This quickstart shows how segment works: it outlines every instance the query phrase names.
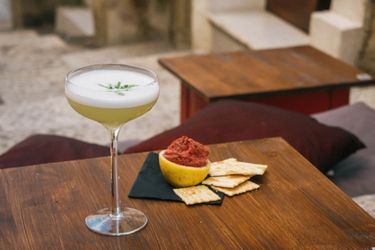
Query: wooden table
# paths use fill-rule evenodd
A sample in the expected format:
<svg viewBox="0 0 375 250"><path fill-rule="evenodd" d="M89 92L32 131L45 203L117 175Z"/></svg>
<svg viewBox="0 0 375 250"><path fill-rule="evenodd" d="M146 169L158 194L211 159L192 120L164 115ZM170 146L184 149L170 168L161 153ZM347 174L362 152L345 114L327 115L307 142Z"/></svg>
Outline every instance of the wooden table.
<svg viewBox="0 0 375 250"><path fill-rule="evenodd" d="M287 143L278 137L277 138L213 145L210 159L214 161L232 157L244 161L267 164L269 168L264 176L252 179L261 185L259 190L230 198L226 197L221 206L205 205L187 206L183 203L152 200L130 199L126 195L135 179L147 153L125 155L120 157L120 189L123 203L141 210L149 217L149 224L141 231L129 236L118 237L102 236L87 230L83 219L91 212L111 204L110 195L110 170L107 158L101 158L0 170L0 249L171 249L188 249L215 248L226 249L291 248L298 249L303 247L348 248L361 248L375 246L375 220L371 217L333 184Z"/></svg>
<svg viewBox="0 0 375 250"><path fill-rule="evenodd" d="M165 58L158 60L164 67L181 79L181 121L183 121L202 108L215 101L223 99L238 99L263 103L309 114L326 110L347 104L349 100L349 87L354 86L373 84L374 80L367 74L357 69L323 53L318 50L308 46L290 48L252 51L253 50L203 55L193 55Z"/></svg>

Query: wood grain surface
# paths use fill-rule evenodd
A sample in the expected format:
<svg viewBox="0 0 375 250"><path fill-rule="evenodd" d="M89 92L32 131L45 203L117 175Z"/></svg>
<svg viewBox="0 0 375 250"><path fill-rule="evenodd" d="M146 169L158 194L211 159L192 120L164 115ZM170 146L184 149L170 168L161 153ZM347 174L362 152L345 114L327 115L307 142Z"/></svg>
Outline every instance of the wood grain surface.
<svg viewBox="0 0 375 250"><path fill-rule="evenodd" d="M216 99L228 97L235 97L264 96L281 93L295 93L299 92L323 89L331 89L341 87L345 87L374 84L374 80L359 81L356 74L365 73L357 69L323 53L318 50L308 46L302 46L282 49L275 49L254 51L250 50L203 55L191 55L167 58L162 58L158 61L171 72L181 79L183 84L206 100L210 101Z"/></svg>
<svg viewBox="0 0 375 250"><path fill-rule="evenodd" d="M129 199L127 194L147 154L145 153L120 156L120 188L123 204L143 210L149 219L149 224L141 231L129 236L118 237L102 236L89 231L84 224L84 218L90 213L111 204L110 195L110 171L108 158L100 158L0 170L0 249L182 249L295 248L362 248L375 246L375 220L358 206L281 138L272 138L255 141L249 141L212 145L210 159L214 161L234 157L242 161L267 164L269 168L264 176L253 178L255 182L261 185L259 190L230 198L226 197L221 206L200 205L187 206L182 203L153 200Z"/></svg>

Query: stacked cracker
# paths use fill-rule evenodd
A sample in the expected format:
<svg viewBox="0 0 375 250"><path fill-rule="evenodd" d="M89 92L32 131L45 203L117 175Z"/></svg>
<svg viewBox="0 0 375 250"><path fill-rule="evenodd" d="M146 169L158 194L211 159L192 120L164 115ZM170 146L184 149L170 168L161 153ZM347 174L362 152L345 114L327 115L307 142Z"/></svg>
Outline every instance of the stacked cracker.
<svg viewBox="0 0 375 250"><path fill-rule="evenodd" d="M240 162L233 158L230 158L225 160L211 163L209 174L211 176L202 182L203 185L185 188L174 189L174 191L187 205L220 200L219 196L209 189L206 185L229 196L233 196L257 189L261 186L248 180L253 176L258 175L263 175L267 168L267 165L249 163L245 162Z"/></svg>
<svg viewBox="0 0 375 250"><path fill-rule="evenodd" d="M209 173L210 177L203 181L202 184L209 185L214 189L224 193L229 196L237 195L245 192L254 190L259 188L259 185L248 180L253 176L258 175L263 175L267 168L267 165L249 163L245 162L240 162L233 158L230 158L222 161L216 162L211 164Z"/></svg>

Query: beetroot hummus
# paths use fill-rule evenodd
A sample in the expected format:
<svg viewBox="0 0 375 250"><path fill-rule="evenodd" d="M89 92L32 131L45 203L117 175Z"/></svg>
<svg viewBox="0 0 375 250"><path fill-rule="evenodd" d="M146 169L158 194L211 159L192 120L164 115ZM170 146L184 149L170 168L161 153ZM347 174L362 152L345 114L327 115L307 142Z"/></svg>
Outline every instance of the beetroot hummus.
<svg viewBox="0 0 375 250"><path fill-rule="evenodd" d="M184 166L201 167L206 166L208 161L208 156L210 152L209 148L194 140L186 136L182 136L171 143L164 153L164 157L170 161Z"/></svg>

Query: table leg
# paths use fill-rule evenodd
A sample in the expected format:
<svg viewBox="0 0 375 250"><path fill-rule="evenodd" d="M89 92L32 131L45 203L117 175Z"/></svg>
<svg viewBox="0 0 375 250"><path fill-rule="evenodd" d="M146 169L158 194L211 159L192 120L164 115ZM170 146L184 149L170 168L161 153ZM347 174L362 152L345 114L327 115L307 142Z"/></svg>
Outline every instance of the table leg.
<svg viewBox="0 0 375 250"><path fill-rule="evenodd" d="M189 92L190 92L188 88L182 83L181 82L180 103L180 122L182 123L188 118L189 114Z"/></svg>
<svg viewBox="0 0 375 250"><path fill-rule="evenodd" d="M349 94L350 90L349 88L345 88L343 89L333 90L331 93L331 109L335 108L349 104Z"/></svg>
<svg viewBox="0 0 375 250"><path fill-rule="evenodd" d="M192 115L198 111L202 109L208 105L208 101L187 87L186 86L185 84L181 82L181 89L180 118L180 122L182 123Z"/></svg>

